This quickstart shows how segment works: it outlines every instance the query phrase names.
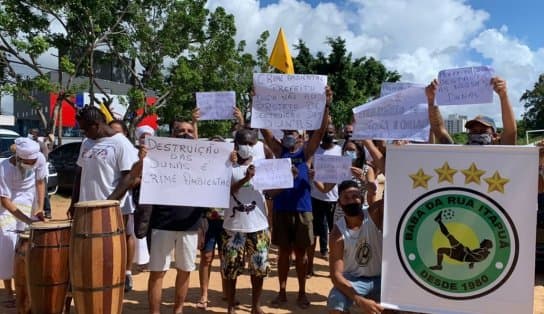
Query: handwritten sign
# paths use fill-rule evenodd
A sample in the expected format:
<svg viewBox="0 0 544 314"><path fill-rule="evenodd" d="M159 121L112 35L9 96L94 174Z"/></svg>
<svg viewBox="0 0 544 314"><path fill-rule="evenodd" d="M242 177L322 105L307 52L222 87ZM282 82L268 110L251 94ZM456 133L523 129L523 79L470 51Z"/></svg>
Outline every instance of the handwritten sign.
<svg viewBox="0 0 544 314"><path fill-rule="evenodd" d="M492 68L484 66L478 67L472 67L444 70L440 71L438 76L439 86L436 97L437 105L455 105L472 104L493 103L493 91L491 82L494 72Z"/></svg>
<svg viewBox="0 0 544 314"><path fill-rule="evenodd" d="M315 181L327 183L339 183L345 180L348 180L352 178L351 170L352 162L351 158L346 156L339 156L319 154L314 156Z"/></svg>
<svg viewBox="0 0 544 314"><path fill-rule="evenodd" d="M236 96L234 91L226 91L222 92L196 92L196 102L197 106L200 110L200 120L228 120L233 119L233 109L235 105Z"/></svg>
<svg viewBox="0 0 544 314"><path fill-rule="evenodd" d="M252 179L253 187L258 190L280 189L291 188L293 187L293 176L292 172L291 159L287 158L283 158L279 159L267 159L255 160L253 163L255 167L255 175Z"/></svg>
<svg viewBox="0 0 544 314"><path fill-rule="evenodd" d="M428 106L424 88L420 87L410 87L410 88L382 97L353 109L355 119L353 139L359 139L408 140L424 142L428 141L430 126L428 116Z"/></svg>
<svg viewBox="0 0 544 314"><path fill-rule="evenodd" d="M254 73L253 80L255 94L252 101L251 127L256 128L260 128L284 130L284 129L313 130L318 129L321 125L326 102L325 87L327 83L327 77L322 75L292 75L260 73Z"/></svg>
<svg viewBox="0 0 544 314"><path fill-rule="evenodd" d="M144 160L140 198L140 204L150 204L225 208L229 207L231 177L232 173L230 155L235 146L231 143L159 137L146 137L148 152Z"/></svg>
<svg viewBox="0 0 544 314"><path fill-rule="evenodd" d="M380 97L383 97L411 87L425 87L425 85L416 83L404 82L386 82L382 83L381 88Z"/></svg>

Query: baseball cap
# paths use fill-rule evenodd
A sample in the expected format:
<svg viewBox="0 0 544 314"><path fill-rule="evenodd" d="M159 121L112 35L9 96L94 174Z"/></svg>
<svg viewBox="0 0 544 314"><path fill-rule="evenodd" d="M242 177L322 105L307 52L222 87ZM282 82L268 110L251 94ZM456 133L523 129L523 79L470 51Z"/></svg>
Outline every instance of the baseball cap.
<svg viewBox="0 0 544 314"><path fill-rule="evenodd" d="M466 121L465 128L469 129L476 123L478 123L488 127L492 127L492 128L495 133L496 129L496 128L494 120L488 116L478 115L473 119L467 122Z"/></svg>

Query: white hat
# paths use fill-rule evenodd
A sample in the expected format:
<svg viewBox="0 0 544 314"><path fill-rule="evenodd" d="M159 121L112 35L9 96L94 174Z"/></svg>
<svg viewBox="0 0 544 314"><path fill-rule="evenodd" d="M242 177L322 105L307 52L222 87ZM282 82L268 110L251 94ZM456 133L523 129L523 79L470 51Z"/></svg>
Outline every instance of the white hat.
<svg viewBox="0 0 544 314"><path fill-rule="evenodd" d="M20 137L15 139L16 151L16 156L22 159L37 159L39 155L40 151L40 147L38 143L32 139Z"/></svg>
<svg viewBox="0 0 544 314"><path fill-rule="evenodd" d="M144 125L137 127L135 131L136 138L138 139L144 134L149 134L152 136L154 135L155 131L153 128L148 125Z"/></svg>

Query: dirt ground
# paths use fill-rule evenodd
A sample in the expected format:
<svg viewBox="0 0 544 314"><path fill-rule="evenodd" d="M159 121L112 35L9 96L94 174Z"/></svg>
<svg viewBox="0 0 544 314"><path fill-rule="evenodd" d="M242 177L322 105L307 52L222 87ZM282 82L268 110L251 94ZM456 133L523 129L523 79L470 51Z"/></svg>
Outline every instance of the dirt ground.
<svg viewBox="0 0 544 314"><path fill-rule="evenodd" d="M271 257L273 269L269 277L265 279L262 300L264 313L326 313L326 298L332 285L328 273L328 265L326 261L320 258L315 258L315 276L307 281L307 289L308 297L312 305L308 310L302 310L297 307L295 302L297 294L297 283L294 268L291 269L287 287L288 303L282 308L275 308L268 305L269 301L275 297L278 289L277 272L275 266L276 252L272 251ZM134 291L125 294L123 313L140 314L148 313L147 290L148 273L133 271L134 285ZM217 257L214 261L210 280L209 297L210 302L208 306L207 313L226 313L226 304L222 299L221 281L219 271L219 261ZM250 313L250 299L251 289L249 276L243 274L238 280L237 298L241 304L238 309L238 313ZM196 303L199 299L200 293L199 287L198 272L193 271L190 278L190 286L184 313L205 313L196 307ZM171 306L173 305L175 270L168 270L163 285L163 305L160 313L171 313ZM534 287L534 314L544 314L544 270L536 275ZM53 218L63 218L69 203L69 198L58 195L54 195L51 200L54 209ZM2 308L1 301L5 300L5 290L0 288L0 314L16 314L15 310Z"/></svg>

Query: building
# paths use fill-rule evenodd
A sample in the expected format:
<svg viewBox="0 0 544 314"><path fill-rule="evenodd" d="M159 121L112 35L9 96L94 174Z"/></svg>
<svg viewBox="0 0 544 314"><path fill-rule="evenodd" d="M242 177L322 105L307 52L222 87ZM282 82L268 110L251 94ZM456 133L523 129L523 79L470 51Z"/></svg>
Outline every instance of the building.
<svg viewBox="0 0 544 314"><path fill-rule="evenodd" d="M444 121L446 127L449 134L464 133L466 133L465 125L468 120L467 116L455 114L450 114Z"/></svg>

